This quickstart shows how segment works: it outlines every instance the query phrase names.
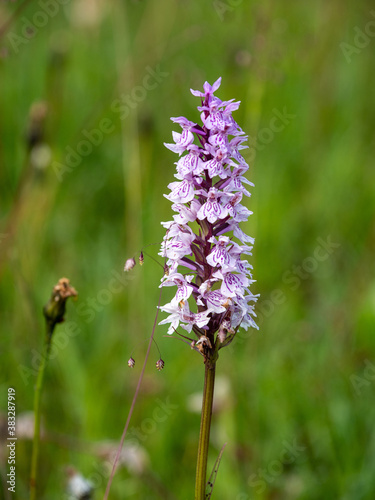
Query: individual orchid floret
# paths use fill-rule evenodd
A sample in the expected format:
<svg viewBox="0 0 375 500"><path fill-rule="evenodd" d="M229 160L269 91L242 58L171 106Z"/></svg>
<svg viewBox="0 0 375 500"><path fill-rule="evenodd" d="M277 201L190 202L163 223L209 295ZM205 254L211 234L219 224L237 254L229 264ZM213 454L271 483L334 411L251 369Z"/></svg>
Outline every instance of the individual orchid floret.
<svg viewBox="0 0 375 500"><path fill-rule="evenodd" d="M229 251L234 248L234 244L237 249L241 254L241 247L234 242L231 242L228 236L220 236L218 240L213 237L208 240L210 243L214 243L213 250L209 254L206 259L209 265L215 268L219 267L223 269L230 268L234 267L237 259L233 251Z"/></svg>
<svg viewBox="0 0 375 500"><path fill-rule="evenodd" d="M172 132L173 139L175 142L175 144L169 144L165 143L165 146L174 152L180 155L192 144L194 140L194 136L190 130L186 129L181 133Z"/></svg>
<svg viewBox="0 0 375 500"><path fill-rule="evenodd" d="M201 204L194 198L189 205L180 204L176 204L172 205L172 210L179 213L173 216L175 222L179 224L187 224L188 222L192 222L196 220L197 215L199 208L200 210Z"/></svg>
<svg viewBox="0 0 375 500"><path fill-rule="evenodd" d="M177 292L175 298L177 302L183 301L188 299L192 293L193 289L197 285L191 285L191 281L192 281L195 275L185 276L178 272L167 275L164 279L160 287L167 286L178 286Z"/></svg>
<svg viewBox="0 0 375 500"><path fill-rule="evenodd" d="M205 165L200 157L201 152L197 146L193 145L189 149L189 153L181 158L177 163L177 169L178 175L175 176L180 179L183 179L190 174L196 176L200 175L204 171Z"/></svg>
<svg viewBox="0 0 375 500"><path fill-rule="evenodd" d="M199 210L197 214L197 219L201 220L206 219L211 223L215 222L219 219L223 219L226 215L225 211L219 201L221 193L214 187L209 189L208 194L204 193L204 196L207 196L207 200L202 206Z"/></svg>
<svg viewBox="0 0 375 500"><path fill-rule="evenodd" d="M168 195L164 195L166 198L175 203L187 203L193 200L195 195L193 183L186 179L181 182L172 182L167 186L173 191Z"/></svg>
<svg viewBox="0 0 375 500"><path fill-rule="evenodd" d="M249 280L244 274L224 273L221 271L217 271L212 275L220 280L221 280L221 293L227 297L242 297L244 293L244 289L249 285Z"/></svg>
<svg viewBox="0 0 375 500"><path fill-rule="evenodd" d="M225 312L230 303L227 296L223 295L220 291L216 290L208 293L204 296L204 302L200 297L197 301L198 305L206 305L208 310L212 312L219 313Z"/></svg>
<svg viewBox="0 0 375 500"><path fill-rule="evenodd" d="M201 120L201 125L182 117L172 118L173 122L181 126L182 132L173 132L174 144L166 144L167 148L181 156L176 163L176 180L168 185L170 192L164 196L172 202L173 221L162 223L166 230L160 254L165 258L165 275L160 286L176 286L176 292L171 302L161 307L168 315L160 324L169 324L168 334L178 333L179 326L199 339L188 343L205 356L205 363L209 361L218 350L231 342L240 326L246 329L250 327L256 328L254 306L258 296L251 293L252 267L244 257L251 254L254 239L246 234L239 226L241 222L246 221L251 213L242 203L245 196L251 196L245 185L254 185L244 177L249 167L240 152L246 147L247 137L233 118L232 113L238 109L240 103L234 100L222 101L215 94L221 83L220 77L212 86L207 81L203 87L203 92L191 90L192 94L202 99L198 109Z"/></svg>
<svg viewBox="0 0 375 500"><path fill-rule="evenodd" d="M225 167L225 163L227 156L220 150L216 150L212 145L208 144L206 151L214 157L210 160L204 163L204 167L207 171L210 178L212 179L217 176L223 179L227 178L230 174ZM212 153L209 152L212 151Z"/></svg>

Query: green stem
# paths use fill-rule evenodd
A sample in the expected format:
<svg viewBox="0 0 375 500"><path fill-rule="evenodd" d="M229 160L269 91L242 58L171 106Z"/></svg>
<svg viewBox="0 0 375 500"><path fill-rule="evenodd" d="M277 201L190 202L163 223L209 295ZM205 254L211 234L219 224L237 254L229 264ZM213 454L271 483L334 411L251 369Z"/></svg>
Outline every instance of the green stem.
<svg viewBox="0 0 375 500"><path fill-rule="evenodd" d="M41 415L40 406L43 382L46 364L49 354L51 339L54 327L47 321L47 327L46 340L44 344L44 350L41 363L39 368L38 373L34 396L34 433L32 449L30 484L30 500L36 500L37 472L40 437L40 419Z"/></svg>
<svg viewBox="0 0 375 500"><path fill-rule="evenodd" d="M207 360L205 367L205 377L203 397L199 442L196 473L195 500L204 500L205 496L207 469L207 465L210 431L214 390L215 374L215 370L216 362L208 362Z"/></svg>

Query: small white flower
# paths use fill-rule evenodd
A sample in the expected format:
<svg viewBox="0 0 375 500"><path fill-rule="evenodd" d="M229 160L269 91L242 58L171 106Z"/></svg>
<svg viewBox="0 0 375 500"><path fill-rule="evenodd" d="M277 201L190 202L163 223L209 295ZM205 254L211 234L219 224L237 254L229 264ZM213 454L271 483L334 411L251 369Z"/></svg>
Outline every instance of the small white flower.
<svg viewBox="0 0 375 500"><path fill-rule="evenodd" d="M72 469L68 471L69 480L68 478L68 492L75 498L79 500L84 498L88 498L92 494L93 490L93 485L90 481L86 479L79 473Z"/></svg>

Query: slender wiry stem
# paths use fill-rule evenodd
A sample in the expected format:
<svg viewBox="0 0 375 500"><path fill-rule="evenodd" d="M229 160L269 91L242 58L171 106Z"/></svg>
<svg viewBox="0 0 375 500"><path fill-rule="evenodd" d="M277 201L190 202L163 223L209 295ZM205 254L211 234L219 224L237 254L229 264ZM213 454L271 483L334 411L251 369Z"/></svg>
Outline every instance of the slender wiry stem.
<svg viewBox="0 0 375 500"><path fill-rule="evenodd" d="M200 432L198 450L196 474L195 496L195 500L204 500L205 498L206 481L208 452L213 400L215 376L215 370L216 362L210 363L206 361L205 370L205 377L203 397L202 408Z"/></svg>
<svg viewBox="0 0 375 500"><path fill-rule="evenodd" d="M144 362L141 373L139 377L138 381L131 405L124 428L114 461L113 462L112 469L106 488L103 500L107 500L109 495L110 490L116 469L119 460L123 445L130 422L138 396L143 378L149 355L154 338L155 329L157 325L158 315L160 304L161 303L162 289L160 289L157 311L154 322L152 332L150 337L146 354Z"/></svg>
<svg viewBox="0 0 375 500"><path fill-rule="evenodd" d="M41 406L40 404L41 400L42 389L46 364L48 358L54 325L47 321L46 325L47 325L46 339L44 345L44 349L40 366L39 367L37 379L34 396L34 433L32 449L30 484L30 500L36 500L37 496L36 494L38 461L40 437L40 428Z"/></svg>
<svg viewBox="0 0 375 500"><path fill-rule="evenodd" d="M30 481L30 500L36 500L38 457L39 453L40 435L41 399L45 368L48 360L53 333L56 325L64 321L67 298L77 296L77 291L70 284L68 278L61 278L54 287L50 299L43 309L43 313L46 323L46 334L41 362L38 372L34 396L34 434L32 450Z"/></svg>

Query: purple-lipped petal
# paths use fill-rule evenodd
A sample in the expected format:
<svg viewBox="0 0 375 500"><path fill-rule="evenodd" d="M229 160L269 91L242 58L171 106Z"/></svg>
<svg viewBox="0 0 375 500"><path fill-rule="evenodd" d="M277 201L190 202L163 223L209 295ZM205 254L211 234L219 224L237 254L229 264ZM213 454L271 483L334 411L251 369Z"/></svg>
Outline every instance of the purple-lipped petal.
<svg viewBox="0 0 375 500"><path fill-rule="evenodd" d="M181 155L194 141L194 136L188 129L184 129L182 133L174 132L173 130L172 134L175 144L165 143L163 144L172 151Z"/></svg>
<svg viewBox="0 0 375 500"><path fill-rule="evenodd" d="M178 212L178 215L175 215L174 218L175 222L179 224L185 224L188 222L192 222L196 219L198 210L201 206L198 200L193 199L189 207L182 204L173 204L172 209L176 212Z"/></svg>
<svg viewBox="0 0 375 500"><path fill-rule="evenodd" d="M212 266L213 267L222 266L220 267L227 266L230 264L231 260L230 256L226 249L217 245L212 252L208 255L206 261L207 259L208 264Z"/></svg>
<svg viewBox="0 0 375 500"><path fill-rule="evenodd" d="M191 173L195 175L199 175L203 170L204 166L202 161L197 154L193 153L189 153L180 159L177 163L177 170L180 175L184 177Z"/></svg>
<svg viewBox="0 0 375 500"><path fill-rule="evenodd" d="M210 135L209 142L210 144L219 148L223 154L227 154L230 153L230 149L228 141L226 136L222 134L218 133L211 136Z"/></svg>
<svg viewBox="0 0 375 500"><path fill-rule="evenodd" d="M188 129L184 129L182 133L173 132L172 134L175 141L178 145L185 148L186 149L189 145L193 143L194 139L194 135Z"/></svg>
<svg viewBox="0 0 375 500"><path fill-rule="evenodd" d="M226 121L224 116L221 112L217 112L215 113L209 114L207 118L205 118L202 120L207 129L217 131L222 131L222 132L226 129L227 125L227 121Z"/></svg>
<svg viewBox="0 0 375 500"><path fill-rule="evenodd" d="M231 195L230 199L224 206L228 213L231 217L235 217L237 213L237 209L238 209L242 206L238 204L240 202L242 198L242 193L240 192L234 193L236 194Z"/></svg>
<svg viewBox="0 0 375 500"><path fill-rule="evenodd" d="M206 219L211 223L215 222L220 218L224 218L225 216L223 209L217 201L207 201L200 209L197 214L197 218L201 220Z"/></svg>
<svg viewBox="0 0 375 500"><path fill-rule="evenodd" d="M167 239L175 236L179 236L182 234L189 234L192 242L194 238L194 234L193 232L189 226L185 224L178 224L174 222L172 222L169 226L167 233L164 239Z"/></svg>
<svg viewBox="0 0 375 500"><path fill-rule="evenodd" d="M210 317L209 319L208 315L210 311L206 310L207 311L203 311L194 315L194 321L196 325L200 328L201 328L209 323Z"/></svg>
<svg viewBox="0 0 375 500"><path fill-rule="evenodd" d="M222 162L221 162L214 158L214 159L208 161L203 164L205 169L207 169L209 177L212 179L213 177L218 176L223 179L227 177L228 175L224 169Z"/></svg>
<svg viewBox="0 0 375 500"><path fill-rule="evenodd" d="M249 196L251 195L249 191L243 186L242 181L243 177L233 177L230 182L224 189L225 192L230 192L239 191L245 195L245 196Z"/></svg>
<svg viewBox="0 0 375 500"><path fill-rule="evenodd" d="M166 257L170 259L175 260L179 259L187 255L191 255L191 251L190 246L186 245L184 242L176 240L172 240L168 242L167 242L165 250Z"/></svg>
<svg viewBox="0 0 375 500"><path fill-rule="evenodd" d="M190 296L192 294L193 288L187 284L183 284L182 286L179 286L177 292L175 296L175 299L179 302L183 300L187 300Z"/></svg>
<svg viewBox="0 0 375 500"><path fill-rule="evenodd" d="M175 203L186 203L190 201L194 198L194 188L192 183L185 179L181 182L172 183L167 187L171 186L172 192L168 195L164 195L166 198Z"/></svg>
<svg viewBox="0 0 375 500"><path fill-rule="evenodd" d="M224 274L224 279L221 286L221 293L227 297L243 296L245 286L248 286L248 280L245 276L229 273Z"/></svg>
<svg viewBox="0 0 375 500"><path fill-rule="evenodd" d="M224 303L228 301L227 297L222 294L218 291L212 291L205 295L205 297L207 304L207 309L213 312L218 313L224 312L227 308L223 306Z"/></svg>

